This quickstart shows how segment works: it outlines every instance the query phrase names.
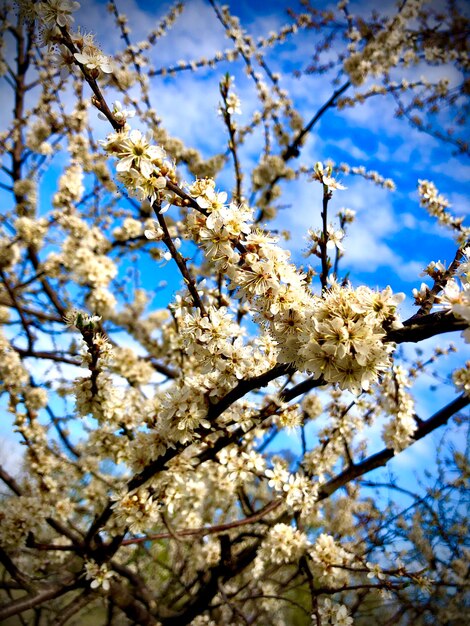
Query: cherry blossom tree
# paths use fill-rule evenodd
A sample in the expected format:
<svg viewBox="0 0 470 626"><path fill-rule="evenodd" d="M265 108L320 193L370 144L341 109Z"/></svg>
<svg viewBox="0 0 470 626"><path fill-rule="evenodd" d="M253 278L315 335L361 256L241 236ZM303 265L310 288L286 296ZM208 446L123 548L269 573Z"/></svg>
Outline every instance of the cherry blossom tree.
<svg viewBox="0 0 470 626"><path fill-rule="evenodd" d="M442 143L447 158L466 160L470 149L463 136L468 94L468 20L459 2L403 1L380 14L342 1L319 9L307 2L282 14L285 24L265 37L255 39L230 9L208 0L214 22L225 33L229 46L213 55L156 67L152 51L185 12L182 2L155 16L156 26L138 43L116 1L109 2L109 21L120 33L121 48L104 52L95 36L79 26L88 6L71 0L20 1L1 5L2 106L11 120L1 131L0 319L0 404L4 422L11 424L25 451L15 468L3 453L0 540L0 622L7 624L237 625L464 624L469 605L468 480L465 410L470 400L470 374L464 355L470 336L469 229L428 175L416 180L419 201L409 201L453 239L453 261L430 260L411 295L395 291L394 284L378 289L356 281L346 270L348 238L356 213L347 207L331 214L336 197L348 202L348 181L355 177L392 191L396 184L383 174L350 164L300 158L321 120L373 101L380 107L391 106L400 121ZM224 144L209 156L172 135L158 116L158 94L170 78L201 70L218 76L220 106L208 123L225 128ZM295 70L299 81L333 75L329 96L317 111L300 110L267 60L269 51L306 33L313 41L305 71ZM296 262L276 221L284 196L304 184L321 196L306 242L304 261ZM439 428L446 435L418 485L380 471ZM438 389L454 388L454 397L437 392L434 412L423 415L416 410L420 382L432 369ZM247 120L232 72L244 66L259 108ZM443 339L425 359L403 349L433 338ZM191 105L191 93L181 93L179 116ZM257 162L248 159L246 145L258 142ZM416 306L411 316L402 315L405 295ZM445 341L451 331L460 353ZM453 370L446 378L446 358Z"/></svg>

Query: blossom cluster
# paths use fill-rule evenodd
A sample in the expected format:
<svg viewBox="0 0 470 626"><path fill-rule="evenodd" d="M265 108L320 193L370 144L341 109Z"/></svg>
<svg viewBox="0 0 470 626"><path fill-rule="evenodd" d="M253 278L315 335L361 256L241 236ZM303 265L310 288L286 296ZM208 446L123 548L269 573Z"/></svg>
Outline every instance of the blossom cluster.
<svg viewBox="0 0 470 626"><path fill-rule="evenodd" d="M353 622L353 618L349 616L347 608L345 605L332 602L329 598L323 598L319 608L319 614L324 622L333 626L352 626Z"/></svg>
<svg viewBox="0 0 470 626"><path fill-rule="evenodd" d="M356 290L334 284L320 297L312 295L303 275L288 260L289 254L277 245L278 239L259 229L253 229L250 220L252 213L245 205L226 204L227 195L223 192L215 192L214 180L196 180L187 190L204 212L193 212L188 215L186 225L191 237L204 248L206 255L218 270L225 272L230 280L230 287L237 290L239 299L247 300L256 313L255 318L267 327L278 347L278 361L282 363L294 363L299 370L311 372L317 378L321 376L328 382L338 382L341 387L357 392L376 380L379 373L389 366L393 345L384 342L386 330L397 324L396 310L404 294L393 294L390 288L378 293L362 286ZM325 183L323 171L318 168L322 183L328 187L334 183L328 178Z"/></svg>
<svg viewBox="0 0 470 626"><path fill-rule="evenodd" d="M272 469L265 469L265 475L268 479L268 485L282 496L288 509L292 511L299 512L305 517L313 510L317 497L317 487L306 475L290 473L283 462L275 462Z"/></svg>
<svg viewBox="0 0 470 626"><path fill-rule="evenodd" d="M467 361L464 367L458 369L453 373L453 377L454 383L458 389L462 389L463 393L468 396L470 396L470 361Z"/></svg>
<svg viewBox="0 0 470 626"><path fill-rule="evenodd" d="M396 454L410 445L413 435L417 428L417 424L415 418L413 397L405 390L411 386L411 382L404 368L398 365L394 365L390 372L387 372L382 381L382 386L381 403L385 412L392 416L392 420L385 425L383 432L383 439L389 448L393 449Z"/></svg>
<svg viewBox="0 0 470 626"><path fill-rule="evenodd" d="M110 134L102 144L108 154L117 158L118 162L116 166L119 181L124 184L130 194L137 197L141 200L149 199L151 203L157 202L161 203L161 199L168 196L167 179L174 183L176 182L175 166L167 157L163 149L151 143L149 137L144 135L139 130L131 130L126 126L123 131ZM116 104L116 110L121 110ZM174 196L170 192L170 197Z"/></svg>
<svg viewBox="0 0 470 626"><path fill-rule="evenodd" d="M315 572L320 582L339 585L346 584L349 579L349 575L348 570L342 566L350 566L353 560L353 556L348 552L330 535L325 533L321 533L309 551Z"/></svg>
<svg viewBox="0 0 470 626"><path fill-rule="evenodd" d="M44 264L51 275L59 275L62 269L72 273L79 284L88 285L94 288L106 288L117 274L117 268L114 262L108 255L110 243L98 227L89 228L87 222L76 215L67 215L59 214L57 221L69 235L65 240L60 253L51 252Z"/></svg>
<svg viewBox="0 0 470 626"><path fill-rule="evenodd" d="M440 299L441 305L447 310L451 312L459 318L463 319L470 325L470 247L466 246L463 250L463 262L459 265L456 276L447 281ZM468 327L462 332L466 342L470 344L470 328Z"/></svg>
<svg viewBox="0 0 470 626"><path fill-rule="evenodd" d="M159 520L161 506L157 498L147 489L143 488L129 493L119 493L115 495L113 507L116 518L116 522L120 528L129 528L130 532L137 533L142 532L151 525L155 523Z"/></svg>
<svg viewBox="0 0 470 626"><path fill-rule="evenodd" d="M369 76L378 76L389 72L403 61L407 65L414 65L420 62L421 57L416 46L410 45L410 25L419 17L422 4L419 0L412 0L404 6L400 12L386 19L379 30L372 35L368 28L362 23L349 29L348 36L350 42L348 46L348 54L344 61L344 69L354 85L362 85ZM439 57L443 51L437 47L428 46L426 50L426 56L428 60Z"/></svg>
<svg viewBox="0 0 470 626"><path fill-rule="evenodd" d="M262 545L258 551L254 567L254 576L260 576L265 568L271 564L277 564L277 565L296 562L306 553L309 543L307 536L302 532L284 523L278 523L271 528Z"/></svg>
<svg viewBox="0 0 470 626"><path fill-rule="evenodd" d="M364 431L384 416L383 443L397 454L413 442L419 422L409 387L424 366L399 367L392 338L413 337L414 325L402 327L398 311L403 294L340 282L344 237L355 212L344 207L331 219L329 201L344 188L337 173L358 175L390 190L395 184L377 172L328 161L292 166L313 124L305 124L282 86L282 77L269 69L263 50L303 28L342 30L333 9L290 15L293 22L256 41L226 7L209 4L234 47L207 59L176 62L167 73L239 59L255 87L260 105L243 127L233 119L242 109L228 73L221 82L222 114L228 136L228 149L207 158L168 133L152 104L152 78L166 74L154 68L148 51L170 28L184 7L178 2L141 42L131 41L131 23L113 0L107 5L121 32L124 52L108 58L90 34L72 27L78 3L71 0L16 1L19 20L0 25L0 34L31 49L23 63L0 47L0 68L18 97L12 129L0 133L0 153L13 163L3 167L1 187L13 200L0 225L0 268L0 394L24 450L22 469L13 477L1 466L1 480L10 492L0 513L0 543L6 554L3 581L6 610L20 611L28 602L10 597L9 588L31 590L31 581L53 582L54 602L37 595L42 619L82 619L81 602L109 604L109 619L157 624L168 621L204 625L249 623L287 626L297 608L318 623L351 626L350 607L358 615L372 596L396 589L400 603L413 585L426 593L431 583L415 567L418 560L443 571L439 557L452 551L433 547L418 513L406 535L418 552L409 554L407 567L398 564L394 544L380 545L385 534L397 537L408 521L361 493L368 487L357 478L376 461ZM350 49L338 62L357 87L371 74L415 59L407 54L409 25L425 18L409 0L395 24L386 17L362 21L341 1L336 9L346 17ZM310 252L322 261L322 273L317 287L315 268L296 266L280 242L289 236L269 228L285 183L305 174L323 188L323 227L309 230ZM445 310L433 317L441 327L469 324L468 248L459 251L450 271L439 261L425 269L441 290L433 300ZM433 591L439 595L450 580L453 597L442 614L454 619L465 585L465 530L453 524L455 558ZM459 241L468 233L430 182L421 181L422 205L459 233ZM337 100L343 86L317 114L384 93L402 94L404 80ZM42 186L53 155L64 165L46 215ZM243 160L257 131L263 130L264 146L250 176ZM96 142L90 103L115 130L103 142ZM230 197L215 176L233 159L235 188ZM160 274L173 282L165 286L148 270L147 257L153 262L176 261ZM454 371L455 386L468 396L470 387L468 366ZM452 488L458 490L468 472L465 459L456 452L457 477ZM298 589L309 589L306 608L287 601ZM435 89L450 100L456 92L441 79ZM332 46L328 36L317 48L313 64ZM121 94L121 100L107 105L105 86ZM63 595L84 587L83 599ZM173 293L162 308L162 287ZM282 449L288 437L296 442L296 449ZM179 292L172 270L184 277ZM386 51L395 44L399 50L393 59ZM130 128L133 116L142 130Z"/></svg>
<svg viewBox="0 0 470 626"><path fill-rule="evenodd" d="M39 18L47 25L56 25L62 28L68 26L69 28L74 21L72 14L80 8L80 3L73 0L44 0L46 1L35 3L34 9ZM23 3L23 10L25 10L27 3Z"/></svg>
<svg viewBox="0 0 470 626"><path fill-rule="evenodd" d="M470 228L462 226L463 217L455 217L449 210L451 204L437 189L433 182L426 180L419 180L418 190L420 198L421 205L428 211L430 215L436 218L441 225L451 228L457 232L457 240L461 245L465 245L470 237Z"/></svg>

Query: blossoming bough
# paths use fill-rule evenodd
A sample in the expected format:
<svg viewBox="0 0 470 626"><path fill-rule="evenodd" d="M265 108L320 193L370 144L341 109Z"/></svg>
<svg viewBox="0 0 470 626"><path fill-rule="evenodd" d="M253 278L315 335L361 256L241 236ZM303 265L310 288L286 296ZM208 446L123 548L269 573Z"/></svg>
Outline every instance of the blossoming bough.
<svg viewBox="0 0 470 626"><path fill-rule="evenodd" d="M236 123L242 107L229 72L221 79L219 112L228 134L227 152L207 160L166 133L152 106L148 78L208 65L207 59L158 70L146 67L146 53L183 11L177 3L144 42L132 44L126 18L112 1L109 6L125 42L125 52L112 58L102 53L91 35L73 27L78 1L22 2L2 9L2 30L16 45L16 69L5 53L0 68L15 93L14 120L1 139L12 165L3 167L2 190L13 195L14 207L4 215L0 240L0 316L6 327L0 337L0 388L25 448L23 471L15 477L1 466L0 477L8 490L0 517L1 621L23 614L28 623L75 623L146 624L349 624L372 611L376 623L421 623L431 614L444 623L457 619L466 602L465 525L447 527L432 503L443 501L456 518L461 511L465 458L457 451L452 458L456 479L439 464L432 492L423 496L389 481L387 488L404 492L414 503L398 517L395 507L363 496L364 476L440 426L468 405L470 388L468 366L455 370L454 381L461 394L426 420L416 415L411 386L428 364L417 361L411 367L397 356L396 346L460 329L470 342L469 231L431 181L419 180L421 203L440 224L453 230L459 247L450 266L434 261L425 270L434 283L414 291L417 313L403 322L397 309L405 294L353 286L339 274L344 235L356 215L349 209L340 210L336 226L327 213L333 195L345 189L336 177L340 171L364 177L388 189L393 182L363 168L317 162L313 167L289 168L315 124L330 108L352 106L374 95L421 90L421 105L456 101L444 81L393 84L389 73L403 62L453 63L459 71L465 64L455 13L440 19L450 31L432 47L426 27L437 15L416 1L405 3L393 17L358 18L340 1L336 14L309 9L257 44L227 9L210 3L234 48L216 54L210 64L243 59L263 109L243 128ZM263 57L264 50L303 29L328 29L344 16L348 53L339 57L346 81L305 125ZM308 256L317 257L319 268L298 269L269 226L284 182L307 174L322 187L321 228L309 230ZM144 313L154 293L127 292L121 274L148 254L154 262L174 260L184 286L164 308ZM50 157L63 148L70 154L48 214L37 215L36 180L46 175ZM241 149L245 138L263 127L267 150L252 173L252 203L248 203ZM271 443L286 428L300 431L302 450L297 458L272 452ZM98 149L89 123L84 81L100 116L113 127ZM215 176L228 160L234 167L234 192L217 191ZM380 450L370 453L367 426L383 421ZM71 114L65 112L61 95L70 81L77 101ZM383 85L361 93L359 88L372 73L383 77ZM424 122L418 122L397 98L400 113L425 131ZM124 102L107 103L109 89L121 90ZM188 258L197 247L205 256L199 267ZM435 132L465 153L467 144ZM38 104L30 104L29 90L39 86ZM253 66L256 62L271 82L268 86ZM180 171L184 165L192 178L184 183ZM122 333L140 348L125 347ZM432 361L452 350L437 349ZM147 134L135 127L139 123L153 129ZM421 27L420 37L413 36L416 19ZM127 93L138 85L139 99Z"/></svg>

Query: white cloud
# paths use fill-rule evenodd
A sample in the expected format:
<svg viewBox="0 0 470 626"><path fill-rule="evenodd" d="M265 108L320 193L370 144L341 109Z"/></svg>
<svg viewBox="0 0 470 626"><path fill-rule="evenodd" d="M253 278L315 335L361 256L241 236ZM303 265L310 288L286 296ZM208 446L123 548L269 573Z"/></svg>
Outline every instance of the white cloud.
<svg viewBox="0 0 470 626"><path fill-rule="evenodd" d="M15 439L11 435L8 435L0 437L0 464L6 472L15 477L20 474L24 455L25 447L20 444L19 437Z"/></svg>
<svg viewBox="0 0 470 626"><path fill-rule="evenodd" d="M368 162L370 155L365 150L361 148L353 141L351 137L347 136L343 139L339 140L335 140L334 145L336 149L340 149L348 153L348 155L362 162Z"/></svg>
<svg viewBox="0 0 470 626"><path fill-rule="evenodd" d="M463 183L467 183L470 179L470 166L454 157L447 160L444 168L442 163L436 162L432 163L431 167L429 168L432 173L447 177L455 181L458 181L459 185ZM435 177L435 184L439 187L438 179Z"/></svg>
<svg viewBox="0 0 470 626"><path fill-rule="evenodd" d="M453 192L448 196L451 203L451 211L458 215L470 215L470 199L466 196L462 194L457 192ZM469 169L469 180L470 178L470 167Z"/></svg>

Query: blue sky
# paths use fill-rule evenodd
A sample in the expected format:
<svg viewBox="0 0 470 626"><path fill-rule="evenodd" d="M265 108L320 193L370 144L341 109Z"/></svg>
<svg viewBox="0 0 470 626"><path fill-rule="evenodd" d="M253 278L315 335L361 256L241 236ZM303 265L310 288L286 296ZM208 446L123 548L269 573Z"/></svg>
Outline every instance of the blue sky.
<svg viewBox="0 0 470 626"><path fill-rule="evenodd" d="M331 158L338 163L344 161L353 166L362 165L396 181L398 190L392 194L356 177L342 177L348 190L334 195L331 205L332 213L344 206L356 209L359 218L345 241L347 252L343 268L351 271L355 281L381 286L391 283L394 288L410 294L412 287L419 286L418 272L431 260L451 261L454 253L454 245L448 233L438 228L419 206L416 189L418 178L432 178L442 193L448 195L457 213L470 213L469 197L470 163L452 156L452 148L412 128L406 122L394 118L392 99L377 97L354 109L328 112L310 136L296 164L312 165L316 161ZM151 82L154 107L171 133L200 149L205 157L223 150L226 140L221 120L216 117L219 98L218 83L225 70L235 76L235 84L242 101L243 114L239 120L242 125L257 106L251 80L244 74L242 61L234 64L221 63L214 69L178 73L176 78L155 77ZM175 65L179 60L189 60L203 56L212 57L216 51L231 47L206 0L190 0L170 33L155 46L153 58L155 66ZM287 89L306 120L322 105L333 91L328 76L295 78L285 68L303 69L308 63L308 52L312 47L313 35L309 30L268 51L266 59L271 69L282 73L281 86ZM281 212L275 224L279 229L290 227L293 236L289 246L296 260L301 260L305 234L308 228L319 222L321 187L305 182L288 187L282 202L291 206ZM265 35L288 21L285 10L291 3L281 1L270 3L233 2L232 8L252 35ZM151 15L150 4L143 2L136 4L128 1L124 5L137 41L141 37ZM257 160L260 148L260 135L246 143L242 153L247 171ZM97 36L106 52L114 52L117 41L107 30ZM217 180L220 188L231 188L232 180L228 167ZM96 25L96 18L90 8L85 18ZM158 10L162 16L167 3L160 3ZM449 68L448 75L453 80L455 71ZM93 9L101 15L102 5Z"/></svg>
<svg viewBox="0 0 470 626"><path fill-rule="evenodd" d="M310 165L329 158L355 166L362 165L396 181L397 191L389 192L357 177L341 176L348 189L334 194L331 204L331 215L344 206L357 210L357 219L345 240L346 255L342 264L342 272L350 271L353 283L382 287L390 284L394 291L405 291L407 298L402 308L404 318L413 313L412 289L421 283L420 271L432 260L451 261L456 247L449 233L438 227L419 205L416 189L418 178L432 179L441 192L448 196L456 213L469 215L470 164L467 157L454 157L450 146L412 128L406 122L394 118L392 98L377 97L354 109L327 112L308 139L296 164ZM220 63L215 68L178 73L177 78L156 76L151 81L151 101L169 132L199 149L205 157L224 150L226 137L221 119L217 115L220 79L227 71L235 77L235 85L242 102L241 125L248 122L253 111L258 108L252 81L245 74L242 60L232 64ZM179 61L213 57L217 51L232 47L207 0L188 0L183 12L170 32L157 43L151 55L155 68L175 65ZM305 69L316 38L311 31L303 31L284 43L268 50L265 58L271 70L282 73L281 87L286 89L307 121L329 97L334 88L328 75L295 77L292 72ZM308 228L319 225L321 205L321 185L301 180L287 185L281 203L286 205L272 226L280 230L290 228L293 238L284 245L289 248L295 261L304 263L305 236ZM281 1L264 2L244 0L228 3L243 25L254 37L263 36L289 22L286 9L291 7L301 11L300 4ZM84 0L75 23L93 32L106 54L117 54L122 48L122 42L103 1ZM170 2L118 1L118 7L128 15L132 41L139 41L165 14ZM167 302L181 281L172 263L142 265L142 281L150 286L164 279L168 286L158 297ZM430 394L428 382L418 384L418 405L424 419L436 408L436 392L439 405L453 398L454 391L447 387ZM246 173L258 160L262 138L258 134L247 141L241 152ZM457 335L425 342L426 352L438 343L446 345L451 338L462 348L460 356L447 359L450 369L470 357L470 352ZM41 193L41 204L45 210L56 185L60 157L45 178ZM104 138L110 128L91 111L96 139ZM233 185L231 172L228 166L217 179L218 188L230 191ZM432 69L433 76L448 76L451 81L458 79L453 68ZM423 441L408 452L416 456L421 446L425 458L429 451L429 444ZM373 3L351 3L366 12ZM406 78L419 75L422 68L408 70ZM144 129L138 121L130 120L133 127ZM0 93L12 98L3 84ZM380 3L380 7L391 7L392 3ZM412 355L413 346L404 349ZM108 92L110 102L116 95ZM73 100L65 97L67 107Z"/></svg>

